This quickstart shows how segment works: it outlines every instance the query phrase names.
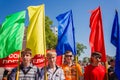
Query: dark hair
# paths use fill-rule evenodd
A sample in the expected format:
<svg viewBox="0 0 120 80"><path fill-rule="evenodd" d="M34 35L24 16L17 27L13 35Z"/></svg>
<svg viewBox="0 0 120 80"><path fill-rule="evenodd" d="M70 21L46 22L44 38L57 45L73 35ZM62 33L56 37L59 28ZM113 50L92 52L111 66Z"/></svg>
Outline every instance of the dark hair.
<svg viewBox="0 0 120 80"><path fill-rule="evenodd" d="M116 60L112 59L111 58L110 62L114 62Z"/></svg>
<svg viewBox="0 0 120 80"><path fill-rule="evenodd" d="M93 57L97 59L99 58L100 60L102 56L101 53L97 52L93 52L91 55L91 57ZM91 61L92 61L92 60L91 59Z"/></svg>
<svg viewBox="0 0 120 80"><path fill-rule="evenodd" d="M102 54L99 52L92 52L92 55L90 56L98 56L102 57Z"/></svg>
<svg viewBox="0 0 120 80"><path fill-rule="evenodd" d="M32 52L30 48L27 48L21 52L21 56L23 54L30 53L28 54L32 55Z"/></svg>
<svg viewBox="0 0 120 80"><path fill-rule="evenodd" d="M109 66L111 63L112 62L116 61L114 59L110 59L108 62Z"/></svg>

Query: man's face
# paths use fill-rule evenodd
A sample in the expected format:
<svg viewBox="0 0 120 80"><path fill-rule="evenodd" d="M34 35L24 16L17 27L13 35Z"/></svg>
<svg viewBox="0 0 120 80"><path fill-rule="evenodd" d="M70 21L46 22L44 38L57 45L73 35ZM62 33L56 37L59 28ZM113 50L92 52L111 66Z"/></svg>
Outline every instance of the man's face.
<svg viewBox="0 0 120 80"><path fill-rule="evenodd" d="M114 67L115 65L115 61L111 61L113 62L110 62L110 65Z"/></svg>
<svg viewBox="0 0 120 80"><path fill-rule="evenodd" d="M23 63L30 63L31 61L32 56L28 53L24 53L23 55L22 53L22 59Z"/></svg>
<svg viewBox="0 0 120 80"><path fill-rule="evenodd" d="M73 57L72 52L68 52L70 53L66 53L65 56L65 61L69 63L70 62L71 62Z"/></svg>
<svg viewBox="0 0 120 80"><path fill-rule="evenodd" d="M101 57L97 55L93 55L95 56L92 56L92 61L95 63L97 63L101 61Z"/></svg>
<svg viewBox="0 0 120 80"><path fill-rule="evenodd" d="M47 57L48 61L48 64L56 64L56 55L52 55Z"/></svg>

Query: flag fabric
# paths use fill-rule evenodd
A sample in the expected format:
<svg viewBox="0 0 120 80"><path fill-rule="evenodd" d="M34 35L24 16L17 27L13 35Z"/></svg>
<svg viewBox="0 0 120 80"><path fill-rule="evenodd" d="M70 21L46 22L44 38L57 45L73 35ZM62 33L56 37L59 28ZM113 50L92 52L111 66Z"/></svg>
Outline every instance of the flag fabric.
<svg viewBox="0 0 120 80"><path fill-rule="evenodd" d="M19 50L22 50L22 46L24 31L24 27L25 15L25 11L20 11L22 12L18 12L14 14L12 14L6 17L6 20L4 21L0 30L0 58L4 58L11 54L11 53L15 52Z"/></svg>
<svg viewBox="0 0 120 80"><path fill-rule="evenodd" d="M73 19L72 10L71 10L67 12L59 15L55 18L57 19L59 24L58 29L58 42L56 48L57 54L60 55L64 54L66 52L64 51L70 50L68 51L72 51L73 55L76 55L76 51L75 38L74 28Z"/></svg>
<svg viewBox="0 0 120 80"><path fill-rule="evenodd" d="M31 49L32 51L32 56L34 56L38 54L42 54L41 55L45 54L46 50L45 47L46 49L46 45L45 41L46 43L45 38L45 17L44 8L44 4L43 4L39 6L30 6L28 7L29 21L30 21L27 32L27 36L26 47Z"/></svg>
<svg viewBox="0 0 120 80"><path fill-rule="evenodd" d="M91 49L91 53L92 52L96 51L101 53L102 55L102 57L101 61L106 62L106 54L104 40L103 28L102 21L102 17L100 7L96 8L96 9L92 11L90 19L90 28L91 30L89 40L90 45Z"/></svg>
<svg viewBox="0 0 120 80"><path fill-rule="evenodd" d="M113 24L111 36L111 42L116 48L116 53L115 66L115 72L118 78L118 80L120 80L120 29L118 17L118 13L116 10L116 12Z"/></svg>

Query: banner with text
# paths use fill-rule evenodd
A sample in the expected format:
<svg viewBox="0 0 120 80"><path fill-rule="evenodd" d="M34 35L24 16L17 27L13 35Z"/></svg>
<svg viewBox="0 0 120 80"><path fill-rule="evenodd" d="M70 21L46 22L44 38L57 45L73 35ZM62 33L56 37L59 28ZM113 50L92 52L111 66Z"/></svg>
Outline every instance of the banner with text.
<svg viewBox="0 0 120 80"><path fill-rule="evenodd" d="M1 63L0 67L4 67L4 68L8 67L12 68L18 66L19 56L20 52L16 52L12 54L5 58L1 59L0 60L0 65ZM45 60L44 56L40 55L36 55L32 60L33 64L39 67L43 67L45 64L44 60L45 62ZM62 56L57 56L57 62L56 60L57 65L61 65L62 63ZM51 50L54 51L56 50ZM21 58L20 61L21 63Z"/></svg>

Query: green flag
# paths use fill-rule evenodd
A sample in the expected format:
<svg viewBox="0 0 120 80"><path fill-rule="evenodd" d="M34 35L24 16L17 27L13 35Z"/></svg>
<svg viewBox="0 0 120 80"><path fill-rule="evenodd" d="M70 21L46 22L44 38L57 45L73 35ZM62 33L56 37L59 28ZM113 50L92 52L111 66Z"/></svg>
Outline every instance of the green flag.
<svg viewBox="0 0 120 80"><path fill-rule="evenodd" d="M7 16L5 21L4 21L0 30L0 58L4 58L11 54L12 53L19 50L22 50L22 45L24 32L24 28L25 14L27 12L23 11L20 11L22 12L18 12L14 14Z"/></svg>

